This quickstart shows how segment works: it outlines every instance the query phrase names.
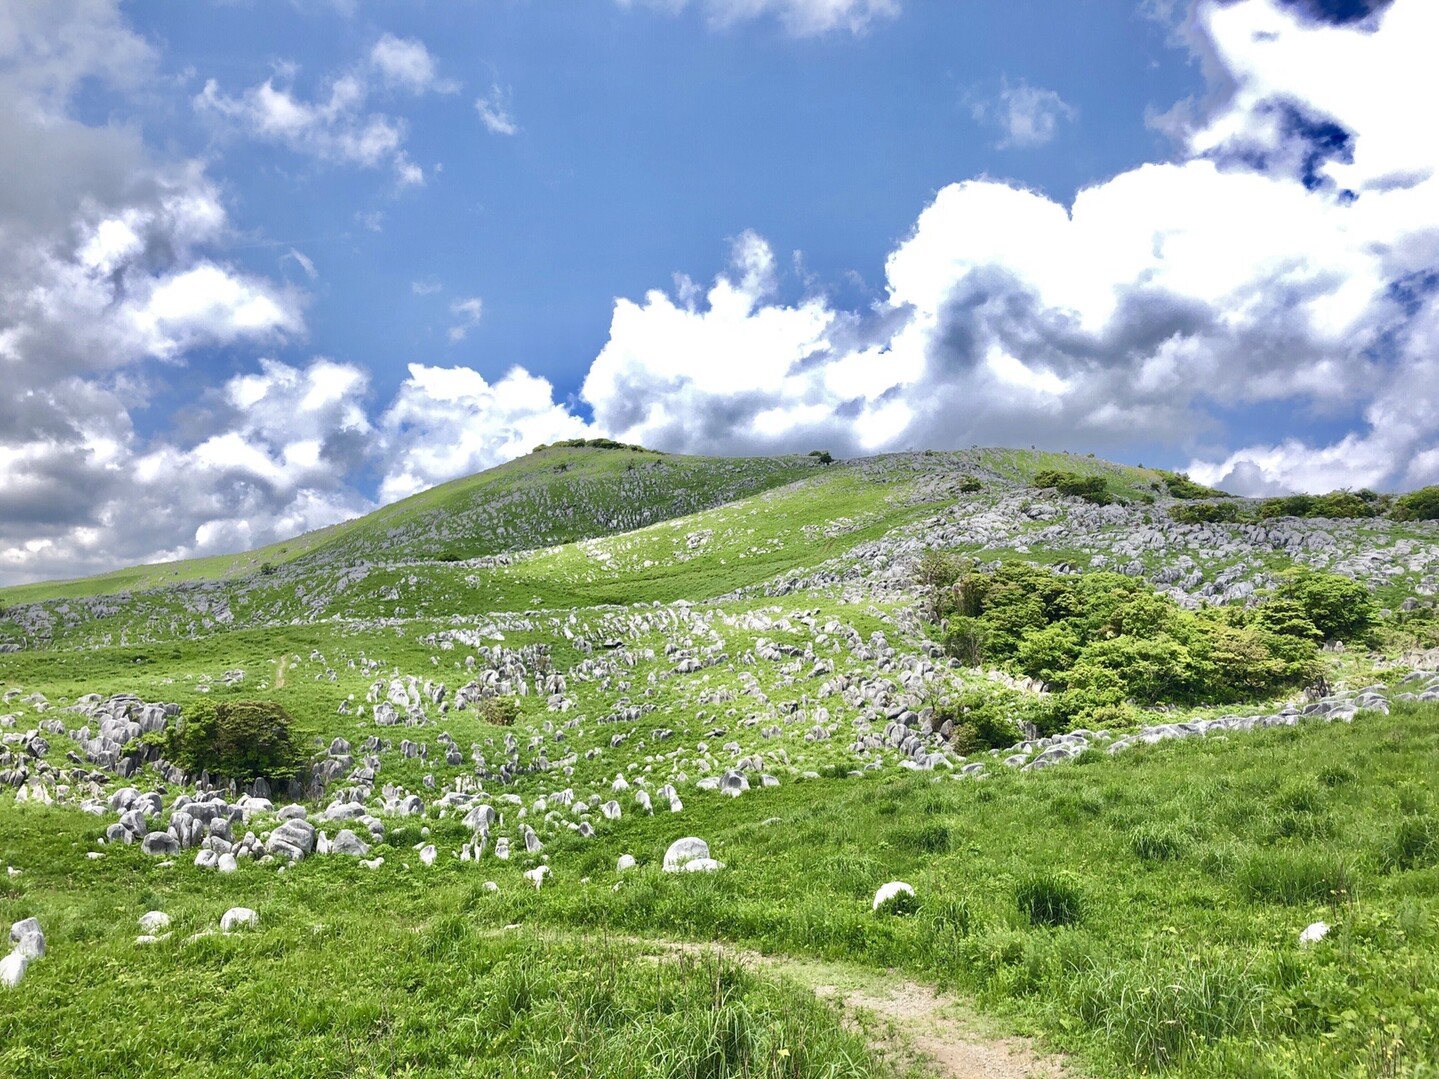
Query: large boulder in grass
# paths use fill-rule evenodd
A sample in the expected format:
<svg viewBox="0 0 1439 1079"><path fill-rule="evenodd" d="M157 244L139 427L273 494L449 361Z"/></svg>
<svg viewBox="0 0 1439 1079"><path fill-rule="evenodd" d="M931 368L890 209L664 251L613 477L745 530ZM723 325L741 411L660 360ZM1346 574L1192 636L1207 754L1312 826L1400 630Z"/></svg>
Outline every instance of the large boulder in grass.
<svg viewBox="0 0 1439 1079"><path fill-rule="evenodd" d="M266 843L266 853L285 855L293 861L301 861L314 851L316 835L315 827L306 820L294 818L284 822L273 831Z"/></svg>
<svg viewBox="0 0 1439 1079"><path fill-rule="evenodd" d="M145 854L156 856L175 856L181 849L179 840L167 832L156 831L145 835L141 845Z"/></svg>
<svg viewBox="0 0 1439 1079"><path fill-rule="evenodd" d="M337 834L330 847L331 853L362 857L368 854L370 850L370 846L359 838L354 832L348 829L344 829Z"/></svg>
<svg viewBox="0 0 1439 1079"><path fill-rule="evenodd" d="M250 908L240 907L235 907L226 911L220 922L222 932L228 934L257 927L259 923L259 917L257 912Z"/></svg>
<svg viewBox="0 0 1439 1079"><path fill-rule="evenodd" d="M671 844L664 855L663 868L665 872L679 872L691 861L710 859L710 850L706 841L697 837L686 837L677 840Z"/></svg>

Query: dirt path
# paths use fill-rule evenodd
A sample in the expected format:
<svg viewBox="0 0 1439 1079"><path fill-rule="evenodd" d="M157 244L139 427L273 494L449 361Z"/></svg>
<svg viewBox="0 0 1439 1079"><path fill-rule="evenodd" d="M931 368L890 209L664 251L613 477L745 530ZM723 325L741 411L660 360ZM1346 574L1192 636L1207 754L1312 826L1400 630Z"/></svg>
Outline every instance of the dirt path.
<svg viewBox="0 0 1439 1079"><path fill-rule="evenodd" d="M767 955L722 944L703 944L625 936L608 936L609 940L639 947L657 957L679 954L721 956L753 968L769 971L810 988L818 997L839 1002L851 1027L863 1033L874 1050L902 1076L947 1079L1083 1079L1068 1060L1040 1050L1030 1039L1003 1035L959 999L939 993L931 987L908 980L896 971L879 971L855 965ZM539 932L561 936L548 929Z"/></svg>
<svg viewBox="0 0 1439 1079"><path fill-rule="evenodd" d="M279 659L273 688L277 690L284 687L288 663L288 655L283 655Z"/></svg>

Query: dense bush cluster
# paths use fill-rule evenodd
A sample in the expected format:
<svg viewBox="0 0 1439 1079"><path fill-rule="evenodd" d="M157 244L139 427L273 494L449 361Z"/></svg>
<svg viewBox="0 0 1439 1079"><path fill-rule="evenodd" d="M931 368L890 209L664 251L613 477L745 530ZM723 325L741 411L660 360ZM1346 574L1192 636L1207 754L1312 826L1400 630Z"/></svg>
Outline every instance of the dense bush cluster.
<svg viewBox="0 0 1439 1079"><path fill-rule="evenodd" d="M1092 726L1132 722L1135 705L1253 702L1308 683L1318 676L1317 647L1325 639L1359 639L1369 631L1378 613L1366 587L1347 578L1301 568L1290 571L1265 602L1248 608L1224 607L1188 611L1144 581L1112 573L1064 575L1022 562L1008 562L989 573L934 551L921 560L920 581L927 593L928 615L942 626L942 642L948 654L968 665L993 664L1043 681L1053 692L1023 717L1041 730L1056 730L1080 720ZM964 737L987 743L987 716L954 717L972 728Z"/></svg>
<svg viewBox="0 0 1439 1079"><path fill-rule="evenodd" d="M1431 486L1398 497L1377 493L1368 489L1334 491L1320 495L1298 494L1268 498L1249 503L1225 502L1194 502L1170 507L1170 517L1181 523L1255 523L1286 517L1317 519L1355 519L1387 516L1395 520L1439 520L1439 486ZM1175 496L1202 498L1209 495Z"/></svg>
<svg viewBox="0 0 1439 1079"><path fill-rule="evenodd" d="M1166 490L1171 497L1182 500L1188 500L1212 498L1229 498L1233 496L1223 491L1196 483L1187 474L1160 470L1160 474Z"/></svg>
<svg viewBox="0 0 1439 1079"><path fill-rule="evenodd" d="M290 713L276 702L259 700L203 701L188 706L167 740L165 754L188 773L208 772L213 776L245 783L261 777L271 780L286 780L296 778L306 762Z"/></svg>
<svg viewBox="0 0 1439 1079"><path fill-rule="evenodd" d="M513 697L487 697L476 703L475 710L478 718L484 722L500 726L512 726L520 715L519 702Z"/></svg>
<svg viewBox="0 0 1439 1079"><path fill-rule="evenodd" d="M1056 470L1042 470L1035 475L1034 486L1041 489L1052 489L1062 494L1077 497L1098 505L1105 505L1114 501L1104 476L1089 476Z"/></svg>
<svg viewBox="0 0 1439 1079"><path fill-rule="evenodd" d="M1431 485L1398 497L1393 502L1390 513L1395 520L1439 520L1439 485Z"/></svg>
<svg viewBox="0 0 1439 1079"><path fill-rule="evenodd" d="M561 440L549 444L542 443L534 447L531 452L536 453L549 449L562 448L588 448L622 450L662 455L663 451L650 449L641 445L623 443L607 438L598 437L594 438L580 438Z"/></svg>
<svg viewBox="0 0 1439 1079"><path fill-rule="evenodd" d="M1359 491L1338 490L1322 495L1299 494L1266 499L1257 504L1256 516L1261 520L1283 517L1322 518L1332 519L1377 517L1388 508L1389 499L1365 488Z"/></svg>

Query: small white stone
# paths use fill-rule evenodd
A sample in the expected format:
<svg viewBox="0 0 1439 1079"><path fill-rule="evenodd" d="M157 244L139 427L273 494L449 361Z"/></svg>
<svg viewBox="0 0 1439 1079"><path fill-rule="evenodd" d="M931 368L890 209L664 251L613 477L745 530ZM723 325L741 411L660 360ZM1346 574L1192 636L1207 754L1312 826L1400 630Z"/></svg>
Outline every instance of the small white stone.
<svg viewBox="0 0 1439 1079"><path fill-rule="evenodd" d="M138 921L139 928L146 933L156 933L161 930L168 929L171 923L169 915L160 911L150 911L140 917Z"/></svg>
<svg viewBox="0 0 1439 1079"><path fill-rule="evenodd" d="M625 854L620 856L617 862L617 872L623 872L636 866L636 859L631 855Z"/></svg>
<svg viewBox="0 0 1439 1079"><path fill-rule="evenodd" d="M711 858L697 858L686 862L681 867L684 872L714 872L724 868L724 863Z"/></svg>
<svg viewBox="0 0 1439 1079"><path fill-rule="evenodd" d="M1330 930L1330 926L1321 920L1307 926L1299 935L1299 944L1304 945L1316 943L1324 939Z"/></svg>
<svg viewBox="0 0 1439 1079"><path fill-rule="evenodd" d="M258 913L252 909L243 907L230 908L222 917L220 923L222 931L228 934L240 929L257 927L259 923Z"/></svg>
<svg viewBox="0 0 1439 1079"><path fill-rule="evenodd" d="M872 911L878 911L883 904L901 894L912 896L915 894L913 887L908 883L900 881L892 881L881 886L875 893L872 904Z"/></svg>
<svg viewBox="0 0 1439 1079"><path fill-rule="evenodd" d="M420 859L424 865L430 866L435 863L437 856L437 852L434 844L426 844L420 851L419 855Z"/></svg>
<svg viewBox="0 0 1439 1079"><path fill-rule="evenodd" d="M543 881L550 871L548 866L542 865L527 871L523 874L525 878L533 882L536 889L540 888Z"/></svg>
<svg viewBox="0 0 1439 1079"><path fill-rule="evenodd" d="M495 893L499 891L497 883L493 881L486 881L483 886L484 890L491 893Z"/></svg>
<svg viewBox="0 0 1439 1079"><path fill-rule="evenodd" d="M9 988L16 988L24 976L29 962L28 957L19 952L12 952L0 961L0 985Z"/></svg>

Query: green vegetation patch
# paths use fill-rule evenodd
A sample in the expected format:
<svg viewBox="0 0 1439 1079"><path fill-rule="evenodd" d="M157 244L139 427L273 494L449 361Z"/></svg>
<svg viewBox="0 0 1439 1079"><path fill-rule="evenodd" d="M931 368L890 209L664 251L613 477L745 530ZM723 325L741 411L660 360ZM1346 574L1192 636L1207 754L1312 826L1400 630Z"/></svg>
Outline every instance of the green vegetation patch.
<svg viewBox="0 0 1439 1079"><path fill-rule="evenodd" d="M940 552L928 552L921 561L917 577L927 594L927 612L940 627L945 652L969 666L995 664L1043 682L1055 692L1030 706L1023 717L1049 733L1077 723L1121 727L1137 720L1131 706L1220 704L1262 700L1313 681L1318 675L1318 643L1328 639L1361 640L1377 620L1377 609L1366 588L1348 578L1303 568L1287 571L1269 601L1250 608L1208 608L1192 613L1142 580L1104 571L1066 576L1025 562L1006 562L988 574ZM966 736L988 745L996 744L973 728Z"/></svg>

